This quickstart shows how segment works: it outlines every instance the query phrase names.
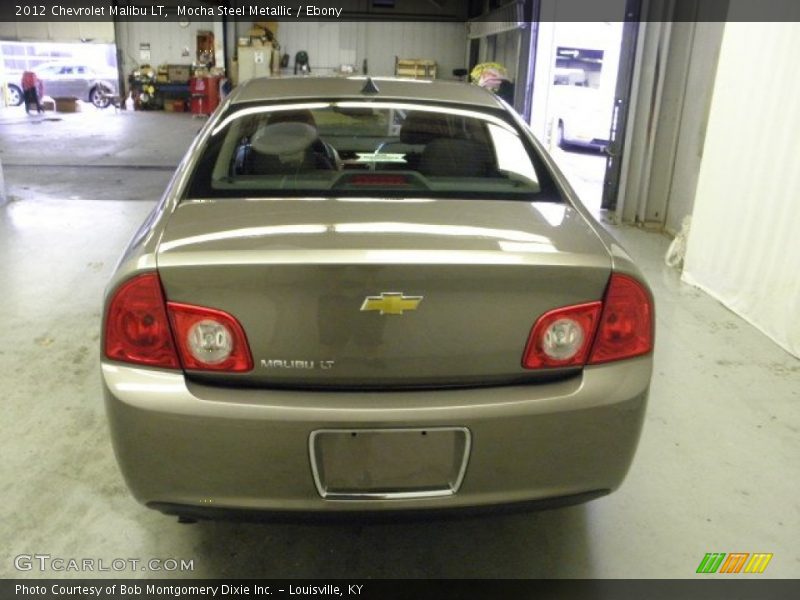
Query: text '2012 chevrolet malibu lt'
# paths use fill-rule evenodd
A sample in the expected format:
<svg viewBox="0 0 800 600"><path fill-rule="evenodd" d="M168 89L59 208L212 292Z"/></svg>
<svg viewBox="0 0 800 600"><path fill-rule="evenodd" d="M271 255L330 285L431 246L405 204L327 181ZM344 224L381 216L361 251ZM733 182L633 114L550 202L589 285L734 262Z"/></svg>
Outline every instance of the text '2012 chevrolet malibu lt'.
<svg viewBox="0 0 800 600"><path fill-rule="evenodd" d="M102 337L102 374L113 445L122 473L136 498L150 507L182 517L218 517L241 513L338 514L570 504L606 494L621 485L637 446L651 378L654 320L652 294L629 256L587 213L521 119L490 92L465 84L353 78L254 80L238 87L197 135L161 200L129 244L107 289Z"/></svg>

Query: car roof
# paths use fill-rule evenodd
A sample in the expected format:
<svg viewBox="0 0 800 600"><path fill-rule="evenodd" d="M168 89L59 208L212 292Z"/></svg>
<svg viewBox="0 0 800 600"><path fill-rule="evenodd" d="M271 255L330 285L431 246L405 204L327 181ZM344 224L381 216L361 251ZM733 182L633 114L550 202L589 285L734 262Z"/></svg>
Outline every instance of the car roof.
<svg viewBox="0 0 800 600"><path fill-rule="evenodd" d="M82 63L65 60L58 61L54 61L44 62L37 65L32 69L35 70L45 68L55 67L76 66L87 66Z"/></svg>
<svg viewBox="0 0 800 600"><path fill-rule="evenodd" d="M501 106L495 95L477 86L455 81L439 81L373 77L372 81L379 90L376 94L363 91L368 78L363 76L345 77L305 77L259 78L250 80L238 86L230 96L233 104L294 99L306 100L332 98L345 98L362 99L367 98L412 101L453 103L488 108L497 108Z"/></svg>

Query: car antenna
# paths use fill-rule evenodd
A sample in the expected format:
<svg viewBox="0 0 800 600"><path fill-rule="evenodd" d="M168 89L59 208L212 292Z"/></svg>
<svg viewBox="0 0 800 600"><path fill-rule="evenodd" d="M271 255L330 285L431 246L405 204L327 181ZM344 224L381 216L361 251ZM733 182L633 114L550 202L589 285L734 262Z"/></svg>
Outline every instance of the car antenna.
<svg viewBox="0 0 800 600"><path fill-rule="evenodd" d="M367 94L376 94L380 92L379 88L375 84L371 77L368 76L366 80L365 84L360 93Z"/></svg>

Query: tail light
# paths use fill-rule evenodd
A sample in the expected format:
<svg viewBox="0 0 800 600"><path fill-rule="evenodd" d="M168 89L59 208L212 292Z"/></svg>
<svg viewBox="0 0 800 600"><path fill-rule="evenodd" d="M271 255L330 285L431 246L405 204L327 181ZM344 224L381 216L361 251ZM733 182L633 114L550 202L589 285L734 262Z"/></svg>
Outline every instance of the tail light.
<svg viewBox="0 0 800 600"><path fill-rule="evenodd" d="M147 273L135 277L120 286L110 301L106 319L105 354L109 359L131 363L164 368L239 372L252 370L252 359L243 329L235 318L223 311L165 301L157 273Z"/></svg>
<svg viewBox="0 0 800 600"><path fill-rule="evenodd" d="M541 316L532 329L523 359L523 366L530 369L554 367L579 366L585 364L602 307L602 302L592 302L553 310Z"/></svg>
<svg viewBox="0 0 800 600"><path fill-rule="evenodd" d="M346 184L357 186L404 186L409 185L410 181L405 175L383 174L367 174L363 175L354 175L349 178Z"/></svg>
<svg viewBox="0 0 800 600"><path fill-rule="evenodd" d="M158 367L176 369L180 367L171 332L159 279L156 273L145 273L125 282L115 293L109 305L106 322L105 345L105 355L112 360Z"/></svg>
<svg viewBox="0 0 800 600"><path fill-rule="evenodd" d="M640 283L631 277L620 274L612 274L604 299L603 311L588 364L596 364L629 358L649 353L653 347L653 329L652 306L648 292Z"/></svg>
<svg viewBox="0 0 800 600"><path fill-rule="evenodd" d="M244 372L252 369L253 364L245 334L237 320L227 313L218 310L172 302L168 302L168 311L173 325L182 363L185 369L237 372Z"/></svg>
<svg viewBox="0 0 800 600"><path fill-rule="evenodd" d="M523 367L529 369L580 366L587 364L597 364L629 358L645 354L652 350L653 342L652 306L648 292L638 281L626 275L612 274L607 287L603 302L595 302L559 308L546 313L537 320L531 332L523 357Z"/></svg>

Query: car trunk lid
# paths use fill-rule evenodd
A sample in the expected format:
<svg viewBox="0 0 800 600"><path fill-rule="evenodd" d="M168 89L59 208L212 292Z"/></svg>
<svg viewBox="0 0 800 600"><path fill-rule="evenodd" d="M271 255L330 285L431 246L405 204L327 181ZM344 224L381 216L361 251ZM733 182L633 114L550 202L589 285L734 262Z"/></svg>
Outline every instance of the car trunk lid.
<svg viewBox="0 0 800 600"><path fill-rule="evenodd" d="M531 372L520 365L530 329L540 314L557 307L602 299L612 265L605 246L579 213L567 205L516 201L329 199L234 199L184 202L174 211L162 236L156 260L167 300L219 309L237 318L245 330L255 365L250 373L236 374L190 372L190 376L224 384L344 388L515 384L567 372Z"/></svg>

